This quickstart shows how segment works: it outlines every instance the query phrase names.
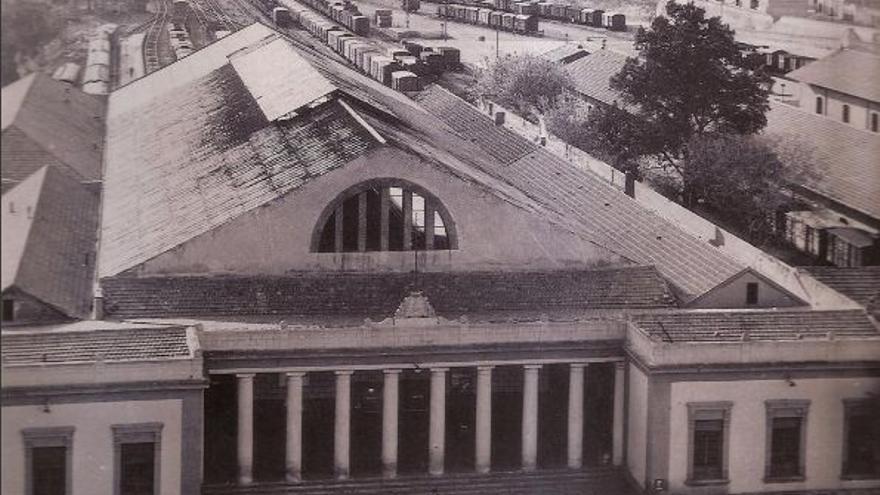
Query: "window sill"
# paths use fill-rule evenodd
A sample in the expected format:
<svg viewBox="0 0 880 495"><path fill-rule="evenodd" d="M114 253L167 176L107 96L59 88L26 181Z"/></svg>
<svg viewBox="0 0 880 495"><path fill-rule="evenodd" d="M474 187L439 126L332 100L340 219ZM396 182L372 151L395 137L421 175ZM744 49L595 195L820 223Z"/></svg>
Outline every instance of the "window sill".
<svg viewBox="0 0 880 495"><path fill-rule="evenodd" d="M730 483L729 479L704 479L696 480L690 479L685 481L685 485L690 486L713 486L726 485Z"/></svg>
<svg viewBox="0 0 880 495"><path fill-rule="evenodd" d="M880 473L869 473L867 474L844 474L839 478L843 481L848 481L871 480L876 480L880 479Z"/></svg>
<svg viewBox="0 0 880 495"><path fill-rule="evenodd" d="M785 483L802 482L806 480L806 477L802 475L797 476L777 477L765 477L763 480L764 483Z"/></svg>

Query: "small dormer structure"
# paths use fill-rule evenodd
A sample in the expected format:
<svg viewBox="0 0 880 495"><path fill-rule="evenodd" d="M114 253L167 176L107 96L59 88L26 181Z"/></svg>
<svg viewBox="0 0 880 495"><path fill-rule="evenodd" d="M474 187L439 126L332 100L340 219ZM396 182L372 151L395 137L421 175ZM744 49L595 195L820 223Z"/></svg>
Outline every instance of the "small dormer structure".
<svg viewBox="0 0 880 495"><path fill-rule="evenodd" d="M749 267L747 267L711 289L686 303L687 308L735 309L808 306L807 302L787 290L778 284Z"/></svg>

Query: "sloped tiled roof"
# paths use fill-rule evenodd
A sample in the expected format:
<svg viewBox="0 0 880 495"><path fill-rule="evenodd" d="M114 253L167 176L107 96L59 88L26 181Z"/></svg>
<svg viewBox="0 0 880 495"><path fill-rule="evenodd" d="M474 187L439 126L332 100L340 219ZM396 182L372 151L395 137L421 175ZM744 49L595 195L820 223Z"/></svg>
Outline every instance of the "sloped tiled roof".
<svg viewBox="0 0 880 495"><path fill-rule="evenodd" d="M268 122L253 96L224 55L275 33L260 24L226 37L203 50L143 79L144 89L138 81L111 95L109 111L102 243L99 267L101 276L111 276L135 266L216 227L252 209L287 194L312 179L343 165L377 144L367 129L335 99L311 109L303 110L294 118ZM140 91L154 91L152 99L143 98ZM128 96L141 100L137 106Z"/></svg>
<svg viewBox="0 0 880 495"><path fill-rule="evenodd" d="M811 266L802 268L819 281L842 293L867 308L869 312L876 314L880 313L880 266L848 267L818 266Z"/></svg>
<svg viewBox="0 0 880 495"><path fill-rule="evenodd" d="M2 89L3 116L2 131L2 177L7 180L20 181L47 164L61 167L70 175L84 182L99 181L101 177L104 127L103 123L105 103L102 99L82 92L68 84L57 81L44 74L33 74Z"/></svg>
<svg viewBox="0 0 880 495"><path fill-rule="evenodd" d="M561 46L550 50L541 54L541 57L555 63L568 64L589 54L589 52L576 43L566 43Z"/></svg>
<svg viewBox="0 0 880 495"><path fill-rule="evenodd" d="M2 345L3 366L36 364L67 363L161 360L190 358L192 353L188 341L186 329L181 327L170 328L124 328L108 330L86 331L28 332L4 332L0 338Z"/></svg>
<svg viewBox="0 0 880 495"><path fill-rule="evenodd" d="M631 316L632 323L655 339L668 342L735 342L743 340L780 340L827 339L830 332L835 338L856 337L880 337L880 333L863 310L857 310L835 311L784 311L666 312Z"/></svg>
<svg viewBox="0 0 880 495"><path fill-rule="evenodd" d="M777 102L771 102L770 110L767 114L768 124L763 133L798 144L811 155L817 170L803 178L802 186L876 219L880 219L880 166L878 160L880 156L880 134L857 129L826 117L814 115L801 109Z"/></svg>
<svg viewBox="0 0 880 495"><path fill-rule="evenodd" d="M627 56L611 50L598 50L565 66L566 71L570 74L574 82L576 90L580 93L608 105L618 102L618 106L624 107L620 93L610 88L610 79L622 69L626 62Z"/></svg>
<svg viewBox="0 0 880 495"><path fill-rule="evenodd" d="M880 59L880 55L866 51L849 49L844 48L787 74L787 77L797 81L830 89L842 93L865 99L880 104Z"/></svg>
<svg viewBox="0 0 880 495"><path fill-rule="evenodd" d="M417 101L459 135L499 157L498 161L488 162L488 174L498 177L524 193L538 204L558 222L585 238L617 253L638 264L653 265L688 299L697 296L740 271L743 267L719 250L687 234L681 229L649 211L621 192L594 175L580 169L508 131L502 131L476 109L442 88L431 86L415 97ZM502 153L509 154L506 161L501 159Z"/></svg>
<svg viewBox="0 0 880 495"><path fill-rule="evenodd" d="M496 311L524 311L536 314L575 309L673 308L675 300L662 277L651 267L623 267L588 270L533 272L398 273L373 274L367 273L304 273L281 277L231 276L199 277L115 277L102 280L106 313L116 318L275 315L326 315L381 319L391 316L406 295L415 290L422 291L439 314L448 317L489 313Z"/></svg>
<svg viewBox="0 0 880 495"><path fill-rule="evenodd" d="M99 199L96 194L65 174L52 167L44 167L2 196L2 291L14 287L73 318L86 317L90 311L98 221Z"/></svg>

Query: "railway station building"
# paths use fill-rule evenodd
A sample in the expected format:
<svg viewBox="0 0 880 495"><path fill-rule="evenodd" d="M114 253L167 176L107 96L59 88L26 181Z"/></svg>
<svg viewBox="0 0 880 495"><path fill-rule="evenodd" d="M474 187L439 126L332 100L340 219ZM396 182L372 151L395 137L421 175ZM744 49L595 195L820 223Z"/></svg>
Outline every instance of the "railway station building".
<svg viewBox="0 0 880 495"><path fill-rule="evenodd" d="M865 306L802 272L797 279L781 279L740 262L660 217L608 183L509 131L438 85L404 96L368 78L313 45L258 23L231 34L185 58L112 92L106 100L100 192L52 166L42 166L4 191L2 198L3 243L2 418L2 491L9 494L480 493L680 493L877 493L880 487L880 332Z"/></svg>

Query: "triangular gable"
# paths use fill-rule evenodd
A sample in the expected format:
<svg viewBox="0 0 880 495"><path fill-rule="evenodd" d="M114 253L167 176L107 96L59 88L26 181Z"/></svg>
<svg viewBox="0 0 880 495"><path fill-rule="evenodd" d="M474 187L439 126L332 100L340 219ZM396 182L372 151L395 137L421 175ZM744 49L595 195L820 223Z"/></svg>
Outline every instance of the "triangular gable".
<svg viewBox="0 0 880 495"><path fill-rule="evenodd" d="M717 309L787 307L808 306L808 303L750 267L746 267L723 282L686 303L684 307L693 308L708 308ZM757 284L756 302L752 303L747 302L748 284Z"/></svg>

